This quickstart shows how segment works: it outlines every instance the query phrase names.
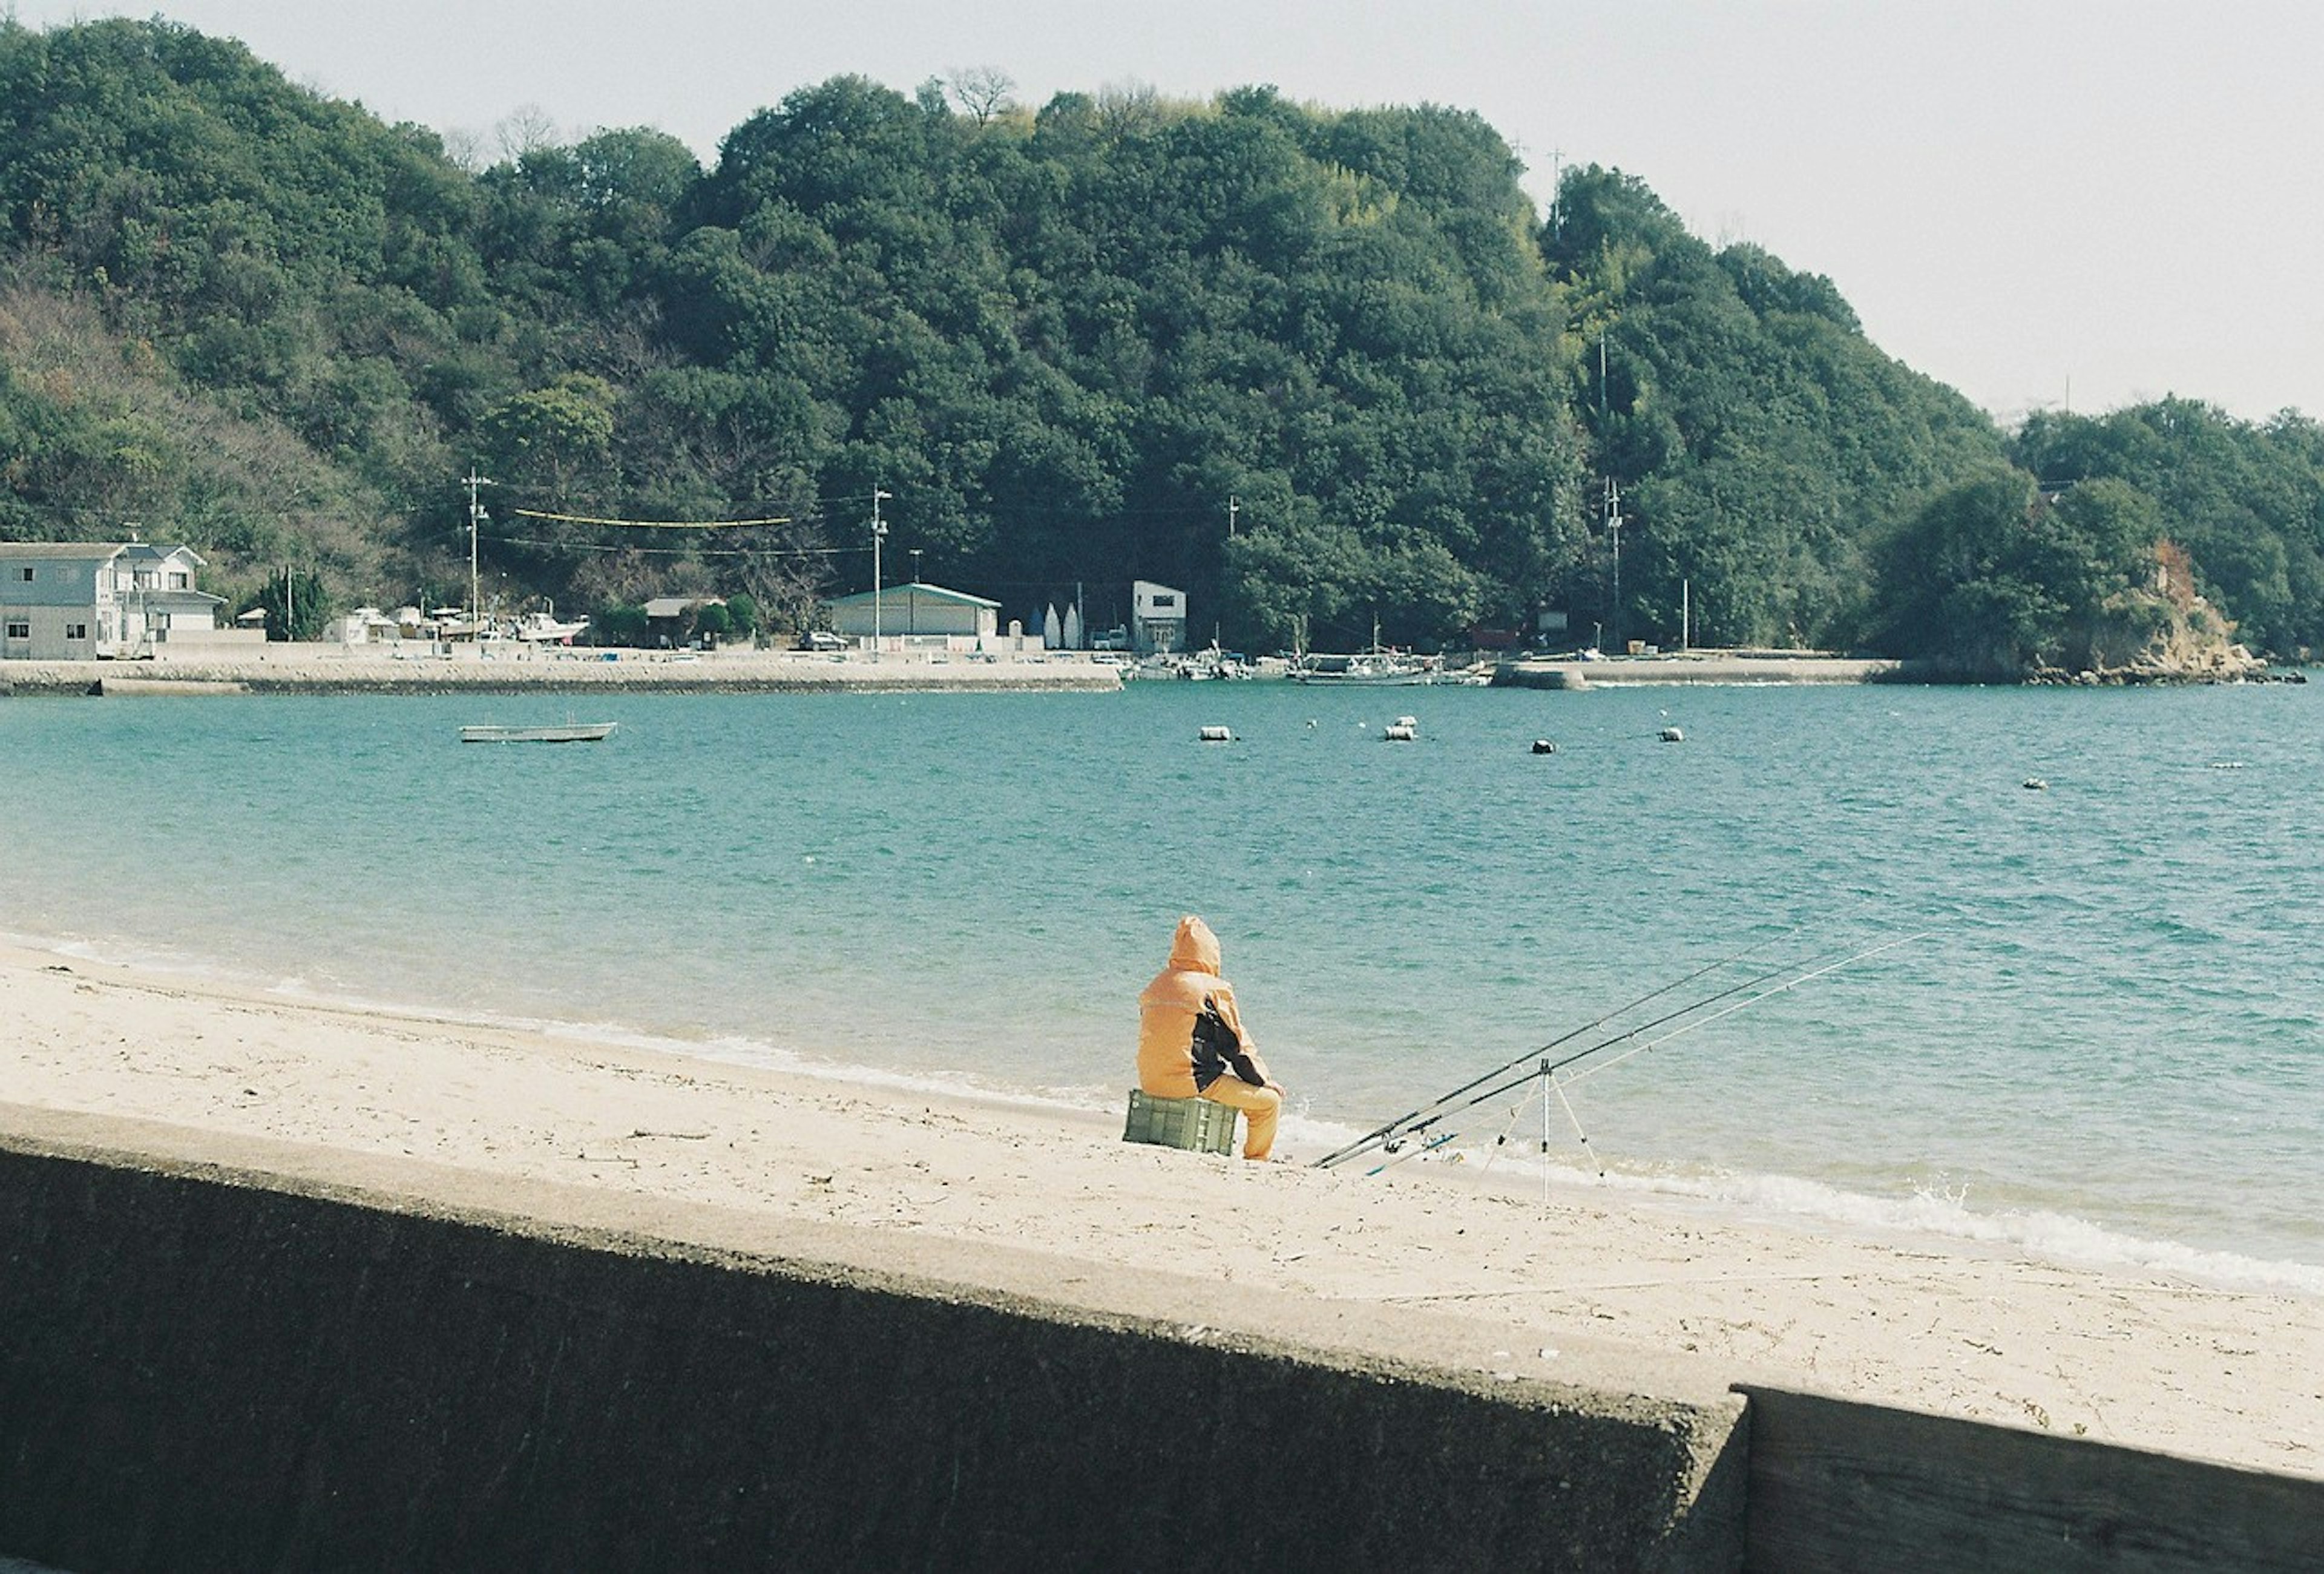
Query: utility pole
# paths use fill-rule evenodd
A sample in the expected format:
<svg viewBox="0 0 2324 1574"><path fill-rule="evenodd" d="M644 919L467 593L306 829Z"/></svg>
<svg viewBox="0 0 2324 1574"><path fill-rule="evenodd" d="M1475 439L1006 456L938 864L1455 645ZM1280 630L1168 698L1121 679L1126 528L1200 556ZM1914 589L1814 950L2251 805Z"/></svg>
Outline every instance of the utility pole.
<svg viewBox="0 0 2324 1574"><path fill-rule="evenodd" d="M1606 521L1611 540L1614 640L1618 653L1627 653L1628 648L1624 639L1622 618L1620 532L1623 520L1620 511L1618 483L1609 475L1604 482Z"/></svg>
<svg viewBox="0 0 2324 1574"><path fill-rule="evenodd" d="M472 463L470 474L463 479L468 492L470 542L471 592L469 608L472 640L482 640L482 629L478 545L481 523L488 517L479 500L479 488L496 483L477 474L475 465Z"/></svg>
<svg viewBox="0 0 2324 1574"><path fill-rule="evenodd" d="M1239 511L1239 499L1231 493L1229 504L1228 536L1232 538L1236 532L1237 519Z"/></svg>
<svg viewBox="0 0 2324 1574"><path fill-rule="evenodd" d="M892 495L875 486L872 495L873 511L871 528L874 557L873 639L875 655L878 651L881 632L881 553L882 541L889 529L881 518L881 502L892 499Z"/></svg>

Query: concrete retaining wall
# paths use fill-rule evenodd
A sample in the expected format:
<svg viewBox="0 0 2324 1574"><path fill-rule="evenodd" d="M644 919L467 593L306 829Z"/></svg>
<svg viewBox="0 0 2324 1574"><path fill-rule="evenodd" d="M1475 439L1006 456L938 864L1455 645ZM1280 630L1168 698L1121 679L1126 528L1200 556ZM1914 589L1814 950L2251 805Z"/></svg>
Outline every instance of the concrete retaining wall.
<svg viewBox="0 0 2324 1574"><path fill-rule="evenodd" d="M1741 1555L1740 1401L1687 1408L1444 1374L954 1286L503 1219L437 1217L237 1173L21 1143L0 1148L0 1551L73 1570L1044 1567L1735 1568Z"/></svg>
<svg viewBox="0 0 2324 1574"><path fill-rule="evenodd" d="M1752 1567L1805 1574L1923 1574L2015 1569L2066 1574L2101 1570L2227 1570L2254 1574L2324 1569L2324 1483L1805 1394L1749 1386L1749 1544Z"/></svg>

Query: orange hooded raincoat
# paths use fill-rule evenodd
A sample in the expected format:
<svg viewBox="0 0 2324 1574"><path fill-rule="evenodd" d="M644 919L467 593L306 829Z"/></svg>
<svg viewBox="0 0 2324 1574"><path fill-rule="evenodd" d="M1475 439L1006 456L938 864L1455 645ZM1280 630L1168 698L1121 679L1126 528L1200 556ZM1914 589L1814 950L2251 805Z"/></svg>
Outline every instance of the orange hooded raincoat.
<svg viewBox="0 0 2324 1574"><path fill-rule="evenodd" d="M1150 1096L1180 1099L1202 1096L1241 1111L1248 1118L1244 1157L1262 1160L1269 1155L1279 1118L1282 1096L1241 1023L1231 986L1220 976L1221 951L1218 939L1201 917L1189 916L1179 920L1167 966L1139 995L1139 1085ZM1198 1087L1194 1040L1195 1022L1207 1001L1240 1041L1248 1063L1265 1082L1256 1086L1231 1071Z"/></svg>

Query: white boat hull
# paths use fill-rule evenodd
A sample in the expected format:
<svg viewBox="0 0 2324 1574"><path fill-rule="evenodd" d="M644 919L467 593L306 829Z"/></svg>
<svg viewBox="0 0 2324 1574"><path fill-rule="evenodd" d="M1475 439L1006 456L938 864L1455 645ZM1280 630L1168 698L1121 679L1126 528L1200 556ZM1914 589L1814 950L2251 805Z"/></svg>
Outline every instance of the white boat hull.
<svg viewBox="0 0 2324 1574"><path fill-rule="evenodd" d="M604 740L616 731L617 722L523 727L491 725L465 725L459 730L462 742L593 742Z"/></svg>

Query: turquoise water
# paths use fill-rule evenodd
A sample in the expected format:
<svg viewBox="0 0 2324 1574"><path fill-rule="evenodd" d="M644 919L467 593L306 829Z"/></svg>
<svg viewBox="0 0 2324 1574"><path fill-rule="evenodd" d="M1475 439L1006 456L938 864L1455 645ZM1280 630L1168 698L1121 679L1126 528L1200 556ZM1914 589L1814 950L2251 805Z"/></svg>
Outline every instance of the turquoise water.
<svg viewBox="0 0 2324 1574"><path fill-rule="evenodd" d="M1758 947L1672 1003L1791 960L1918 938L1643 1053L1572 1088L1574 1112L1616 1184L1678 1190L1757 1210L2007 1241L2324 1291L2324 851L2311 827L2324 758L2315 686L2117 691L1831 688L1328 691L1278 685L1143 684L1115 695L604 696L583 708L623 725L604 746L460 746L459 723L564 720L564 697L14 700L0 705L0 931L311 992L646 1036L721 1057L814 1063L1114 1108L1128 1080L1136 991L1160 963L1178 913L1211 919L1255 1034L1293 1095L1292 1151L1311 1155L1702 966ZM1537 1139L1539 1114L1498 1105L1460 1124L1481 1159L1509 1124ZM1589 1165L1560 1111L1552 1162ZM1420 718L1419 743L1379 741L1397 713ZM1197 743L1202 724L1231 726L1237 743Z"/></svg>

